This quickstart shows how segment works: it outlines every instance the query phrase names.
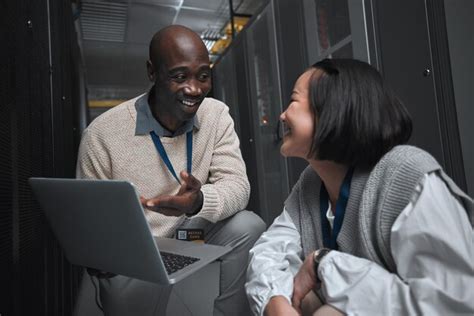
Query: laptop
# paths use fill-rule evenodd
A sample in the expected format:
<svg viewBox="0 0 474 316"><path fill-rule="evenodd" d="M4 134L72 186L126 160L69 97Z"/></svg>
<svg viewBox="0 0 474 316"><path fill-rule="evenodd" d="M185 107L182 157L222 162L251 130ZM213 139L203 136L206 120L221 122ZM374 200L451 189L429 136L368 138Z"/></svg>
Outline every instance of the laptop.
<svg viewBox="0 0 474 316"><path fill-rule="evenodd" d="M29 182L44 213L68 260L74 264L164 285L173 284L185 278L229 252L233 248L158 237L152 235L137 193L133 184L125 181L46 178L30 178Z"/></svg>

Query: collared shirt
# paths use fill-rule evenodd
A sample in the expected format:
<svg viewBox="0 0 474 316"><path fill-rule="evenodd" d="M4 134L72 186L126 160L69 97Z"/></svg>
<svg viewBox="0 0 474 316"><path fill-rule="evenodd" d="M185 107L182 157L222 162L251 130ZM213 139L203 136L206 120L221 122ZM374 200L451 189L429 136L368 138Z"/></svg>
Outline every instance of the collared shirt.
<svg viewBox="0 0 474 316"><path fill-rule="evenodd" d="M334 224L335 216L332 210L331 211L332 205L331 207L331 203L329 200L328 204L328 208L326 212L326 217L330 225L331 231L333 228Z"/></svg>
<svg viewBox="0 0 474 316"><path fill-rule="evenodd" d="M145 93L136 100L135 105L137 112L135 135L144 135L149 134L152 130L160 137L175 137L186 133L190 131L195 127L199 130L199 124L198 120L194 116L191 120L187 121L174 132L172 132L167 129L155 119L153 115L148 101L149 93Z"/></svg>
<svg viewBox="0 0 474 316"><path fill-rule="evenodd" d="M324 257L319 266L318 273L323 285L323 294L326 302L349 315L474 315L474 248L473 243L474 233L465 209L451 193L442 179L435 172L425 176L423 183L416 189L412 199L394 223L391 230L391 250L397 266L397 274L393 274L371 261L334 250ZM271 297L281 295L290 302L293 291L293 279L302 264L301 236L286 209L260 238L250 252L250 263L248 268L246 288L255 315L263 315L265 307Z"/></svg>

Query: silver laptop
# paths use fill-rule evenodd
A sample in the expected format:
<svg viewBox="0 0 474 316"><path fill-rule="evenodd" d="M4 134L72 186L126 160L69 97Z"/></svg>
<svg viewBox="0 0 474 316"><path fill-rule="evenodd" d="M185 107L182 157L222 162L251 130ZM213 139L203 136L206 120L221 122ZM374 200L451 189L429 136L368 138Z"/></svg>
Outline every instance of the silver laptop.
<svg viewBox="0 0 474 316"><path fill-rule="evenodd" d="M68 260L74 264L156 283L163 284L173 284L192 274L201 268L229 252L233 248L156 237L152 235L137 193L133 185L127 181L42 178L30 178L29 182L46 217Z"/></svg>

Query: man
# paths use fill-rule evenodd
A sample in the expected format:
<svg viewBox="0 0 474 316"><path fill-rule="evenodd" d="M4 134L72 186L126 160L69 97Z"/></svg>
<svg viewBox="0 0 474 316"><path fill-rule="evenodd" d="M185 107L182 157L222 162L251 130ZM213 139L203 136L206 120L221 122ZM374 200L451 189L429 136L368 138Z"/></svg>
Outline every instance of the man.
<svg viewBox="0 0 474 316"><path fill-rule="evenodd" d="M244 287L248 251L265 228L263 221L252 212L242 211L247 204L250 189L239 147L239 142L227 106L217 100L206 97L211 88L211 71L207 49L198 35L184 26L173 25L160 30L151 40L147 65L148 77L154 84L148 93L119 105L97 118L84 133L79 152L77 176L81 178L124 179L134 183L138 190L153 234L164 237L172 237L178 227L203 228L206 243L233 246L233 251L222 258L220 284L220 295L214 303L214 315L245 315L249 313ZM157 301L165 302L166 295L157 294L156 286L119 276L100 282L104 306L112 314L147 314L156 307Z"/></svg>

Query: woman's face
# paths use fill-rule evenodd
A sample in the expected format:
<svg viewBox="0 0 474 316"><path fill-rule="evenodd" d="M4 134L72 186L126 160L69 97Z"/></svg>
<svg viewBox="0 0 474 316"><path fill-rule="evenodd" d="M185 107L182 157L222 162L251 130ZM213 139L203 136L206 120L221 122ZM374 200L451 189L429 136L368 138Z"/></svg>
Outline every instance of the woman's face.
<svg viewBox="0 0 474 316"><path fill-rule="evenodd" d="M294 88L288 108L280 115L280 119L283 121L285 128L285 132L280 150L281 154L286 157L300 157L306 159L308 155L311 145L315 128L313 120L313 115L310 108L309 91L309 85L312 74L316 71L315 76L319 76L320 70L310 69L301 75L296 82Z"/></svg>

